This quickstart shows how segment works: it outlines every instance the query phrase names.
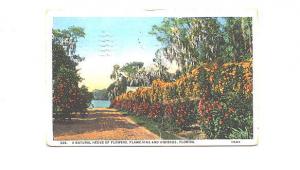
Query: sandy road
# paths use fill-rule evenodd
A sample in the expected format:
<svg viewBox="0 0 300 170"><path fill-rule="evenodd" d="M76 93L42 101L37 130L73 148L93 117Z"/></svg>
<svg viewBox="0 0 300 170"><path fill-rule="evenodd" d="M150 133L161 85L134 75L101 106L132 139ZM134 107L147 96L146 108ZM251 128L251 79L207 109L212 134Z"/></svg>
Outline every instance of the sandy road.
<svg viewBox="0 0 300 170"><path fill-rule="evenodd" d="M115 109L107 108L97 108L89 110L89 115L84 117L76 116L70 120L64 120L66 121L58 120L54 120L53 127L54 140L96 140L100 139L107 140L148 140L159 139L159 137L145 128L139 125L134 122L129 118L123 115Z"/></svg>

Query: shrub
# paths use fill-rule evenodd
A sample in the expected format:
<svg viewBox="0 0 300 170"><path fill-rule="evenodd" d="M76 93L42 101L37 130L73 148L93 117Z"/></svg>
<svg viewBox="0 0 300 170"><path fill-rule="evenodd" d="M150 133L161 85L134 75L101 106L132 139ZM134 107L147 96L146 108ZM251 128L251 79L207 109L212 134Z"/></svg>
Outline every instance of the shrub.
<svg viewBox="0 0 300 170"><path fill-rule="evenodd" d="M247 131L247 135L241 135L241 137L252 138L253 134L252 93L252 60L236 63L226 63L222 65L212 64L203 64L186 74L182 76L174 82L164 82L160 80L154 80L151 88L140 88L133 92L128 92L116 97L112 102L112 107L123 110L132 112L138 115L144 115L154 120L158 121L165 120L165 123L175 125L182 129L187 129L196 124L201 127L201 130L205 132L207 137L211 139L219 138L220 139L226 139L232 137L232 135L238 136L237 133Z"/></svg>

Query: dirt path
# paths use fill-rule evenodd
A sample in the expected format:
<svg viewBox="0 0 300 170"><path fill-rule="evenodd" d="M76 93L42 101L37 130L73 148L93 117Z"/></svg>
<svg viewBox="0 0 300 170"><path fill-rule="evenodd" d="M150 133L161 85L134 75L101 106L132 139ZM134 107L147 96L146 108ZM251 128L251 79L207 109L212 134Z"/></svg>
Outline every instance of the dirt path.
<svg viewBox="0 0 300 170"><path fill-rule="evenodd" d="M100 139L107 140L144 140L159 139L159 137L142 126L138 125L129 118L123 115L115 109L103 108L96 108L91 110L90 110L88 115L83 118L78 115L71 120L61 121L55 120L53 130L54 136L54 140L96 140Z"/></svg>

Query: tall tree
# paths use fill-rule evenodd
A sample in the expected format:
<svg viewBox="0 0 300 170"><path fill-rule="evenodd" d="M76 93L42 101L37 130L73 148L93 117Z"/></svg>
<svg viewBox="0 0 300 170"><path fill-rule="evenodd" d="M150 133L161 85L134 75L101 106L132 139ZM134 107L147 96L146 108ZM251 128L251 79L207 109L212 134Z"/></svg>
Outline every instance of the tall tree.
<svg viewBox="0 0 300 170"><path fill-rule="evenodd" d="M83 80L80 76L76 67L83 59L78 55L76 53L76 44L79 37L84 37L84 33L82 28L76 27L71 27L65 30L53 29L52 50L52 55L53 77L52 75L53 83L53 112L66 114L70 116L70 113L75 112L84 112L90 103L92 98L92 94L88 92L87 88L85 86L79 87L79 83Z"/></svg>
<svg viewBox="0 0 300 170"><path fill-rule="evenodd" d="M120 70L124 73L127 75L125 76L131 77L135 76L138 72L144 65L144 63L143 62L139 62L133 61L135 62L130 62L125 64Z"/></svg>
<svg viewBox="0 0 300 170"><path fill-rule="evenodd" d="M241 61L252 57L253 56L252 37L252 18L250 17L243 17L245 18L237 17L228 17L230 18L226 18L225 22L226 22L224 27L226 44L226 54L228 59L230 60L237 61Z"/></svg>
<svg viewBox="0 0 300 170"><path fill-rule="evenodd" d="M160 25L154 25L150 34L155 35L158 41L161 42L162 46L159 50L163 52L163 56L170 62L175 61L179 67L182 73L187 72L202 62L217 62L240 61L251 58L253 54L252 43L252 17L227 17L223 18L209 17L194 17L192 18L164 18Z"/></svg>
<svg viewBox="0 0 300 170"><path fill-rule="evenodd" d="M222 45L224 41L220 28L220 24L217 20L217 18L165 18L160 25L154 25L150 33L156 36L157 40L161 42L163 46L161 49L164 53L164 56L171 62L175 60L182 72L186 72L190 70L194 67L201 62L208 62L212 61L221 56L223 49Z"/></svg>
<svg viewBox="0 0 300 170"><path fill-rule="evenodd" d="M155 58L153 59L153 63L154 62L157 69L157 74L159 79L166 81L170 81L167 79L169 78L167 70L167 68L164 63L163 58L163 51L160 50L162 49L158 49L155 54Z"/></svg>
<svg viewBox="0 0 300 170"><path fill-rule="evenodd" d="M59 30L61 29L54 29L53 32L53 42L60 45L64 48L67 55L72 57L75 59L80 59L80 57L78 58L75 57L78 55L75 55L76 51L76 46L79 38L83 38L85 37L85 33L83 28L79 27L72 26L67 29Z"/></svg>
<svg viewBox="0 0 300 170"><path fill-rule="evenodd" d="M117 64L113 66L113 71L110 76L111 79L116 80L119 78L120 74L120 66Z"/></svg>

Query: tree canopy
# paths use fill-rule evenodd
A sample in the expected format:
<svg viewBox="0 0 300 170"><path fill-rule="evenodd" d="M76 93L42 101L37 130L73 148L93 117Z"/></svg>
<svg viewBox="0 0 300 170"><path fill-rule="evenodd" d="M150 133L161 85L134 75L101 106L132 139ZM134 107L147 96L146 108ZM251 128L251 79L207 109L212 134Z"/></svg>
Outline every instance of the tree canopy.
<svg viewBox="0 0 300 170"><path fill-rule="evenodd" d="M182 72L188 72L197 65L203 62L220 62L222 63L230 61L241 61L246 59L252 57L252 21L250 17L241 18L231 17L222 18L209 17L195 17L191 18L165 18L160 25L154 25L150 33L155 36L162 46L159 50L166 59L171 62L175 61ZM223 22L220 22L221 18Z"/></svg>
<svg viewBox="0 0 300 170"><path fill-rule="evenodd" d="M92 97L92 93L88 92L87 87L83 86L79 87L79 83L83 80L80 76L76 67L83 59L83 58L76 54L76 44L79 38L84 37L84 32L83 28L77 27L72 26L65 30L53 29L52 50L52 57L53 77L52 75L53 83L53 112L56 113L69 114L73 112L84 112L88 108L93 96Z"/></svg>

